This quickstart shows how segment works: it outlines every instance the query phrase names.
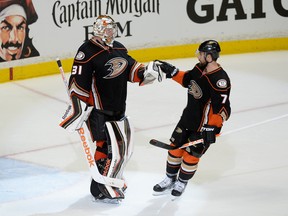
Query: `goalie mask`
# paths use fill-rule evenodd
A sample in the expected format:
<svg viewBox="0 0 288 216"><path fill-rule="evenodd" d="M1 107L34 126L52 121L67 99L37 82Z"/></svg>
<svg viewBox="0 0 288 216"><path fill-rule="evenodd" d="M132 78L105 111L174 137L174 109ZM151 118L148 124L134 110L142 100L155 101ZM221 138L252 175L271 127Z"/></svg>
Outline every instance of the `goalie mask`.
<svg viewBox="0 0 288 216"><path fill-rule="evenodd" d="M109 16L105 15L100 15L96 20L93 25L93 30L94 36L96 36L100 37L105 44L111 47L113 47L113 43L115 38L117 34L117 25L113 19Z"/></svg>

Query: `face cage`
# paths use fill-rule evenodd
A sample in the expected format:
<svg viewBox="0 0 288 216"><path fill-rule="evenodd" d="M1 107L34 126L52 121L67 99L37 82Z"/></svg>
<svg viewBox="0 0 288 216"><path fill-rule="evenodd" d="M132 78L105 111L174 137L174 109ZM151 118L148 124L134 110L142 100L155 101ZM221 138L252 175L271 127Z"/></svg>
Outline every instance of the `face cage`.
<svg viewBox="0 0 288 216"><path fill-rule="evenodd" d="M106 26L102 25L100 25L94 24L93 31L94 29L94 34L95 36L99 36L102 40L103 41L109 46L113 46L113 43L117 35L117 24L113 23L111 24L107 24Z"/></svg>

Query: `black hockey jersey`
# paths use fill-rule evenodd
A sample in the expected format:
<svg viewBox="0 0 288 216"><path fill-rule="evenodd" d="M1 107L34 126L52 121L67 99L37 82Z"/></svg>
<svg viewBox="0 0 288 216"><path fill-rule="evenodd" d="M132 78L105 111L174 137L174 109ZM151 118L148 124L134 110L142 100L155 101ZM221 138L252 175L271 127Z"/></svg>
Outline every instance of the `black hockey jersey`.
<svg viewBox="0 0 288 216"><path fill-rule="evenodd" d="M226 121L229 117L231 112L230 103L229 99L231 86L230 80L226 72L221 67L209 73L203 74L201 67L197 64L192 70L185 72L181 83L184 87L188 88L188 94L187 105L183 111L180 122L188 129L199 132L204 124L206 124L217 126L221 129L222 121ZM212 119L218 116L221 120L220 126L216 119ZM222 119L219 117L221 115ZM215 125L215 121L217 124Z"/></svg>
<svg viewBox="0 0 288 216"><path fill-rule="evenodd" d="M118 111L125 112L127 92L127 82L141 82L141 77L138 73L143 66L130 56L129 56L126 48L121 43L114 41L113 47L104 46L100 43L91 39L92 40L87 41L79 48L76 56L75 56L70 78L69 81L69 87L70 95L75 95L81 99L99 110L112 111Z"/></svg>

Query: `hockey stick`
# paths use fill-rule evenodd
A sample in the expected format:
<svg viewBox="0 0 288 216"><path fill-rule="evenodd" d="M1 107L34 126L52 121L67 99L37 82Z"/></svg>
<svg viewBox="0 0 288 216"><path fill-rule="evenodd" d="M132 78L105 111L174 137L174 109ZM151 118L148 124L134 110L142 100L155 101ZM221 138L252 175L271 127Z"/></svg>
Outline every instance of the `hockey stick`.
<svg viewBox="0 0 288 216"><path fill-rule="evenodd" d="M96 182L107 185L115 187L122 188L124 185L124 180L120 179L112 178L105 176L101 175L99 171L93 156L91 152L91 144L89 139L87 138L89 137L87 131L88 129L85 123L78 131L77 129L77 131L80 137L81 142L87 163L92 177ZM62 65L61 61L58 57L57 60L57 64L59 68L63 82L64 82L67 93L69 98L70 98L70 94L68 88L68 84ZM71 109L71 101L70 101L68 109Z"/></svg>
<svg viewBox="0 0 288 216"><path fill-rule="evenodd" d="M160 141L155 139L151 139L149 143L152 145L156 146L157 147L169 150L180 149L186 148L186 147L199 144L199 143L203 143L203 139L200 139L186 143L179 147L176 147Z"/></svg>

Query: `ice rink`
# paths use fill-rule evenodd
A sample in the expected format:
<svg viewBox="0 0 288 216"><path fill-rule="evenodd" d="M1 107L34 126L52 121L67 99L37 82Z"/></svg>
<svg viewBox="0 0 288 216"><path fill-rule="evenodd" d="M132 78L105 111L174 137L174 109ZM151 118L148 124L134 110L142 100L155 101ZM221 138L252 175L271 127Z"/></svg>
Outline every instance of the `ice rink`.
<svg viewBox="0 0 288 216"><path fill-rule="evenodd" d="M93 202L89 192L90 176L81 145L77 133L71 134L58 126L66 107L67 97L60 74L0 84L1 111L0 132L1 143L0 148L0 216L152 216L156 215L167 216L278 216L288 216L288 210L288 121L288 73L287 69L288 51L269 52L221 56L219 62L230 76L232 84L231 98L232 116L224 125L222 134L201 159L197 173L189 183L183 196L178 200L172 202L170 196L152 196L152 187L164 177L167 152L149 144L149 139L154 138L167 142L186 104L187 90L172 80L165 80L161 83L140 87L136 84L129 84L126 113L135 127L134 153L124 173L128 186L125 200L119 205L104 204ZM195 57L168 61L183 70L189 69L197 62Z"/></svg>

